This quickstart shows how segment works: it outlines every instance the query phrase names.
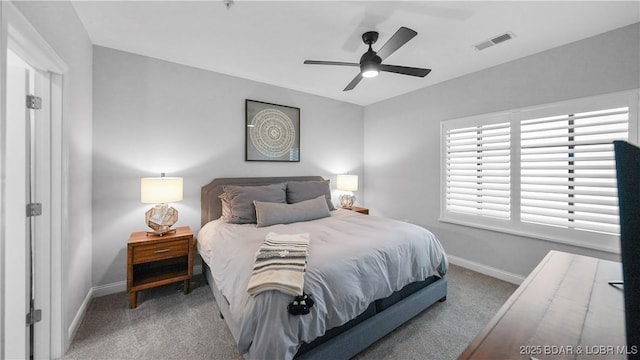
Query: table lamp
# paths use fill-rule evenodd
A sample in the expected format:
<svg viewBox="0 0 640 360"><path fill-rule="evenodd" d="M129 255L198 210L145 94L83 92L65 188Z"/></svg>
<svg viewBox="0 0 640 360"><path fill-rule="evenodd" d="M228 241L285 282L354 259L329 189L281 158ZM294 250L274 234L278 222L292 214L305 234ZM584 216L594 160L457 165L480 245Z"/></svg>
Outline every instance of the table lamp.
<svg viewBox="0 0 640 360"><path fill-rule="evenodd" d="M358 190L358 175L337 175L337 190L343 191L347 192L341 195L340 196L340 205L342 208L351 209L356 198L353 194L353 192Z"/></svg>
<svg viewBox="0 0 640 360"><path fill-rule="evenodd" d="M150 178L141 178L141 203L154 204L156 205L145 213L145 218L146 224L154 231L148 231L147 235L161 235L176 231L170 227L178 221L178 211L172 207L168 207L168 203L175 202L183 200L183 179L180 177L165 177L163 172L160 177Z"/></svg>

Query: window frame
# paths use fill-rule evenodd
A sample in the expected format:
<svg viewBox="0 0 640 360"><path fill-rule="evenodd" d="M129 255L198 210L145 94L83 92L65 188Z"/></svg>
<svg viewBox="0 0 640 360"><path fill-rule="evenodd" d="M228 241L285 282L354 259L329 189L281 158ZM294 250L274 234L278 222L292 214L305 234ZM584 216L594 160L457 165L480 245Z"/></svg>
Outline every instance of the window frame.
<svg viewBox="0 0 640 360"><path fill-rule="evenodd" d="M524 222L520 221L520 198L521 194L520 175L520 124L522 120L585 112L625 106L629 108L628 141L637 145L640 135L639 117L640 101L640 89L593 96L522 108L442 121L440 128L440 210L439 221L449 223L500 232L613 253L620 253L619 236ZM510 167L510 219L502 219L449 211L446 207L447 179L447 166L446 131L452 129L498 123L510 121L511 144Z"/></svg>

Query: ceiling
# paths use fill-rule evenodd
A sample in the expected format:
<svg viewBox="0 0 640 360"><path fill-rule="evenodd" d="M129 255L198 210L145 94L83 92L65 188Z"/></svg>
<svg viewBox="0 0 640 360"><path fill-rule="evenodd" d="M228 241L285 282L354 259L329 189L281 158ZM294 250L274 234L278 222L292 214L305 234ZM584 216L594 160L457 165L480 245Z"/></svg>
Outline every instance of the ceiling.
<svg viewBox="0 0 640 360"><path fill-rule="evenodd" d="M94 44L323 96L360 105L367 105L470 73L634 23L640 22L640 1L508 1L502 2L480 1L277 1L250 1L236 0L228 10L222 0L203 1L78 1L72 3ZM367 49L361 39L362 32L376 30L381 34L373 49L378 50L401 25L417 31L418 35L385 60L386 64L429 68L433 71L424 78L385 73L373 79L363 79L353 91L341 91L359 71L356 67L304 65L304 59L356 62ZM479 52L473 46L506 32L513 32L513 39Z"/></svg>

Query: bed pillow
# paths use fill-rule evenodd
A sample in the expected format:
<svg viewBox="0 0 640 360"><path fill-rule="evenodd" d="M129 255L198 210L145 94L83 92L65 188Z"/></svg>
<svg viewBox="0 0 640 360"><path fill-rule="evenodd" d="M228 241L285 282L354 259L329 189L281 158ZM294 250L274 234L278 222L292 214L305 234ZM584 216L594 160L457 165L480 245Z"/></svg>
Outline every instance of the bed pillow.
<svg viewBox="0 0 640 360"><path fill-rule="evenodd" d="M329 184L329 180L315 180L313 181L291 181L287 182L287 203L292 204L311 199L313 199L321 195L325 197L329 210L336 210L332 203L330 186Z"/></svg>
<svg viewBox="0 0 640 360"><path fill-rule="evenodd" d="M277 203L286 203L286 184L282 183L277 184L273 184L261 186L253 186L227 185L223 186L223 193L219 196L222 203L222 220L231 223L237 224L256 223L256 213L253 201L259 201Z"/></svg>
<svg viewBox="0 0 640 360"><path fill-rule="evenodd" d="M257 223L257 227L263 227L278 224L287 224L297 222L313 220L331 216L328 208L325 197L322 195L312 199L303 201L293 204L289 204L254 201L256 211Z"/></svg>

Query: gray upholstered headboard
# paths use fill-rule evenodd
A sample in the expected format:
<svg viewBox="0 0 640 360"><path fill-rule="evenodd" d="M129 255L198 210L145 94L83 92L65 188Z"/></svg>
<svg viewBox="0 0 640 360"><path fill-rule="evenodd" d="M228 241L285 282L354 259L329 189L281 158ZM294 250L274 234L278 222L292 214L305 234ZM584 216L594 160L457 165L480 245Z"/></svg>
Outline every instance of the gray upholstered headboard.
<svg viewBox="0 0 640 360"><path fill-rule="evenodd" d="M258 177L236 178L217 178L201 188L201 226L212 220L220 218L222 213L221 206L221 201L218 196L223 192L222 187L225 185L263 185L293 181L302 181L323 180L322 176L294 176L290 177Z"/></svg>

